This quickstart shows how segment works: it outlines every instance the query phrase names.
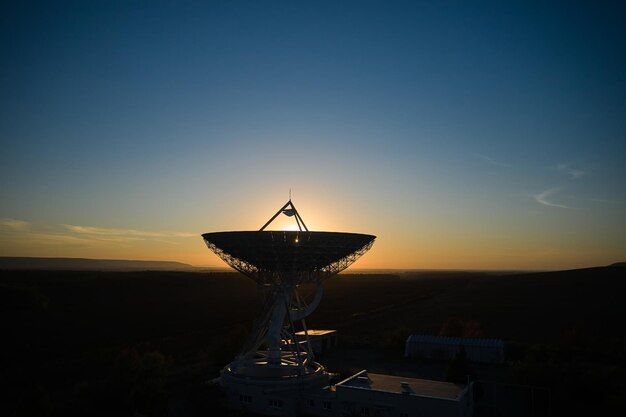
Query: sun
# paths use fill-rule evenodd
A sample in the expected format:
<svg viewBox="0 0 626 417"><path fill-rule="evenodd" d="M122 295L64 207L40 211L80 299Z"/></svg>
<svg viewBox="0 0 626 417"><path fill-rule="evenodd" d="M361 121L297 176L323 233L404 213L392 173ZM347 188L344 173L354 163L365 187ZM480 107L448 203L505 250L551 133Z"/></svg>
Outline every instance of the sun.
<svg viewBox="0 0 626 417"><path fill-rule="evenodd" d="M298 231L300 230L297 225L298 224L291 224L281 228L282 230L291 231Z"/></svg>

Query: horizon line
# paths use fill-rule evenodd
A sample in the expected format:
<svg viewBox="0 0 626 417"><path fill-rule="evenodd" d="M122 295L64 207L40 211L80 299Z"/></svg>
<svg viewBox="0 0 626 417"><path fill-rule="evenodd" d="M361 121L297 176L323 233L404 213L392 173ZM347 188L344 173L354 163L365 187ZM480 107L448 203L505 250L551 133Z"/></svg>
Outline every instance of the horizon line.
<svg viewBox="0 0 626 417"><path fill-rule="evenodd" d="M398 272L404 273L417 272L540 272L561 271L612 266L625 263L621 261L618 261L603 265L595 265L579 267L551 268L439 268L417 267L396 267L348 268L339 274L366 272L379 272L383 273ZM0 255L0 260L10 259L27 261L32 260L50 261L54 260L58 261L63 260L72 261L121 262L177 264L183 269L212 270L227 272L239 272L226 265L222 266L208 265L196 265L179 261L170 260L138 259L91 258L77 257L68 257L22 256L12 256ZM26 269L25 265L18 269ZM41 267L37 269L45 269Z"/></svg>

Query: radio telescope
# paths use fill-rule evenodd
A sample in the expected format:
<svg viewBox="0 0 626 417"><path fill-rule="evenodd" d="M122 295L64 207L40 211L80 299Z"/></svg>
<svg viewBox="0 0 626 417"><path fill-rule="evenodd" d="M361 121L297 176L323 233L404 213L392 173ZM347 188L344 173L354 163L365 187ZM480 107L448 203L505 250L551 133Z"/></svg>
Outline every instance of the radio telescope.
<svg viewBox="0 0 626 417"><path fill-rule="evenodd" d="M323 366L315 362L305 320L318 306L323 294L323 281L345 269L371 248L376 237L372 235L351 233L310 231L290 199L259 231L241 231L204 233L202 237L209 248L230 266L256 282L264 294L264 308L254 323L248 339L235 359L221 371L221 381L223 385L242 383L251 384L270 384L287 388L294 383L303 388L327 380L327 373ZM268 231L264 230L281 214L295 218L299 231ZM304 284L313 284L316 288L312 299L306 301L298 289ZM304 333L304 338L296 336L298 325Z"/></svg>

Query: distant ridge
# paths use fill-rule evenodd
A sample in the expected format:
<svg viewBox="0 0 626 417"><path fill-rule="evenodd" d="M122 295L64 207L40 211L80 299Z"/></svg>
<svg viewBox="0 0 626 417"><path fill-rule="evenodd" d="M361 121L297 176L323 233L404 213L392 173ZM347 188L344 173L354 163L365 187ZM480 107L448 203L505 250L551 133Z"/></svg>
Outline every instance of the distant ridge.
<svg viewBox="0 0 626 417"><path fill-rule="evenodd" d="M613 267L626 267L626 262L617 262L615 263L614 263L608 266Z"/></svg>
<svg viewBox="0 0 626 417"><path fill-rule="evenodd" d="M219 268L200 268L184 263L169 261L116 260L112 259L61 258L25 257L0 257L0 269L9 270L27 269L30 270L80 270L84 271L88 270L93 271L144 271L148 270L171 271L197 271L217 269Z"/></svg>

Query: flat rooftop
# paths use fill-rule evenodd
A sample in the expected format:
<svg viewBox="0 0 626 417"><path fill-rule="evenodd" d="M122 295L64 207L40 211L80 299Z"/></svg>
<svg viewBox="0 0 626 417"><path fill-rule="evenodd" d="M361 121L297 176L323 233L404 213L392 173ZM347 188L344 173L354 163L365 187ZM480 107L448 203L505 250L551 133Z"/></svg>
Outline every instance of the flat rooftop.
<svg viewBox="0 0 626 417"><path fill-rule="evenodd" d="M335 330L307 330L308 335L311 336L322 336L338 332ZM302 331L300 331L295 334L299 336L304 336L306 332Z"/></svg>
<svg viewBox="0 0 626 417"><path fill-rule="evenodd" d="M455 400L459 399L466 389L466 385L455 384L447 382L395 376L381 374L369 373L364 370L338 383L336 386L349 388L364 389L387 392L399 394L405 394L444 399L449 400Z"/></svg>

